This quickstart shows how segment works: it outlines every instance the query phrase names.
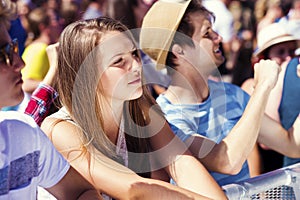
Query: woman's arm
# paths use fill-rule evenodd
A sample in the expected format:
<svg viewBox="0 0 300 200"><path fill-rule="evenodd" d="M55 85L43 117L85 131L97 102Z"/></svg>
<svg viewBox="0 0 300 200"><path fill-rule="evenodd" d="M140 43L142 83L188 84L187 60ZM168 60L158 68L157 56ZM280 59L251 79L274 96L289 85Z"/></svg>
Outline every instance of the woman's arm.
<svg viewBox="0 0 300 200"><path fill-rule="evenodd" d="M50 188L46 188L47 192L48 191L58 199L63 200L70 200L74 199L83 200L89 199L87 200L98 200L103 199L100 195L100 193L87 181L72 167L70 167L68 171L65 175L57 184Z"/></svg>
<svg viewBox="0 0 300 200"><path fill-rule="evenodd" d="M173 178L177 185L181 187L206 196L213 199L224 199L226 198L224 193L202 164L190 153L187 147L172 131L165 119L157 113L153 112L150 117L151 117L151 123L149 126L151 138L150 139L152 149L151 156L159 160L159 165L151 166L155 170L165 168L169 175Z"/></svg>
<svg viewBox="0 0 300 200"><path fill-rule="evenodd" d="M42 122L48 114L51 107L54 101L58 96L58 94L52 86L53 86L55 78L55 74L57 69L57 53L58 43L50 45L46 48L46 49L49 61L50 67L46 75L43 80L35 90L31 96L30 100L25 110L25 114L29 115L30 116L35 120L38 125L41 125Z"/></svg>
<svg viewBox="0 0 300 200"><path fill-rule="evenodd" d="M91 154L84 151L82 145L80 138L80 130L74 125L68 122L63 121L53 125L57 120L53 118L46 118L42 124L42 128L52 141L58 150L82 176L95 186L95 188L112 197L118 199L195 199L208 199L205 197L200 195L159 180L149 179L142 178L127 168L117 163L95 150ZM98 153L98 158L94 157L94 153Z"/></svg>
<svg viewBox="0 0 300 200"><path fill-rule="evenodd" d="M58 95L54 88L46 84L41 83L36 89L31 96L30 101L29 101L24 113L32 117L38 125L42 125L41 124L45 117L47 117L47 116L54 101L57 97Z"/></svg>

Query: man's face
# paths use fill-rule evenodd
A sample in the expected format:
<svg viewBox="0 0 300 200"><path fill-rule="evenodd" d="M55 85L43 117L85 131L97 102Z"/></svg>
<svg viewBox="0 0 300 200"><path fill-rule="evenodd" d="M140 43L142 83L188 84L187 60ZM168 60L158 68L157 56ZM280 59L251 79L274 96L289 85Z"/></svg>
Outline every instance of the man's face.
<svg viewBox="0 0 300 200"><path fill-rule="evenodd" d="M16 41L11 40L6 28L1 22L0 25L0 108L7 106L11 106L16 105L21 102L24 96L22 89L22 85L23 81L22 79L21 70L24 66L24 62L19 55L17 49L17 45Z"/></svg>
<svg viewBox="0 0 300 200"><path fill-rule="evenodd" d="M193 24L195 29L192 38L195 44L195 48L189 48L189 52L187 54L188 58L186 59L192 64L198 68L203 76L208 76L220 66L224 61L224 57L220 49L220 45L222 41L222 37L221 37L212 29L212 25L209 16L198 13L194 13L190 15L190 20Z"/></svg>

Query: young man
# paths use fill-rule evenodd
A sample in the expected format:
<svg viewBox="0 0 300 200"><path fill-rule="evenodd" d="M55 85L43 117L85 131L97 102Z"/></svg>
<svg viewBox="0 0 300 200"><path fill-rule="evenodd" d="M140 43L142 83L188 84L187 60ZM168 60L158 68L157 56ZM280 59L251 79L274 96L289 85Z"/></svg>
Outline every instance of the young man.
<svg viewBox="0 0 300 200"><path fill-rule="evenodd" d="M156 61L158 69L166 66L172 81L166 92L158 97L157 101L164 112L174 132L187 144L194 155L200 159L220 185L223 185L243 180L249 177L249 172L246 160L257 139L269 146L284 154L288 154L292 156L300 156L299 145L299 140L293 132L289 134L278 124L263 115L270 91L276 83L280 69L274 61L264 60L255 66L255 89L251 98L239 88L231 84L209 80L210 74L221 64L225 61L219 48L222 38L212 28L213 14L201 5L201 1L193 0L177 2L158 1L154 4L145 16L141 30L140 41L142 49Z"/></svg>
<svg viewBox="0 0 300 200"><path fill-rule="evenodd" d="M68 163L56 150L45 134L41 131L32 118L26 115L11 111L12 112L0 112L0 199L36 199L37 191L37 186L41 186L45 188L58 199L100 199L99 195L92 185L87 182L80 174L71 167ZM0 108L7 106L12 106L18 104L23 98L21 70L25 64L18 54L18 45L16 40L11 40L9 36L5 22L9 21L11 15L9 15L10 9L13 6L10 1L1 1L0 6L0 101Z"/></svg>

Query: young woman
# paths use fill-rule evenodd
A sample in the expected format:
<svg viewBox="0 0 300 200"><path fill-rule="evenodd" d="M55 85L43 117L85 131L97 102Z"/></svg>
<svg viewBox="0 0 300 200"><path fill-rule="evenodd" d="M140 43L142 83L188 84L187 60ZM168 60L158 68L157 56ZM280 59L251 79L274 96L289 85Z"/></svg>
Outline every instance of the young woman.
<svg viewBox="0 0 300 200"><path fill-rule="evenodd" d="M187 195L200 198L201 196L160 181L145 178L157 178L167 180L171 177L176 181L177 185L214 199L225 199L224 193L204 168L191 154L184 145L172 132L158 107L148 93L142 81L141 70L142 70L139 52L133 38L127 28L120 23L109 18L101 18L76 22L66 27L62 34L59 42L58 65L58 88L63 108L59 111L45 119L41 128L47 133L56 147L70 163L77 170L99 190L113 198L122 199L128 199L132 197L139 197L143 199L172 198L178 198Z"/></svg>
<svg viewBox="0 0 300 200"><path fill-rule="evenodd" d="M107 2L107 11L106 16L110 17L116 20L118 20L125 25L131 30L133 30L134 36L137 41L138 39L139 33L142 23L143 18L147 12L151 7L156 0L111 0ZM169 76L165 73L161 71L155 70L155 65L149 56L142 52L141 53L142 60L143 66L143 72L144 80L146 81L150 91L153 97L155 97L166 90L170 82Z"/></svg>

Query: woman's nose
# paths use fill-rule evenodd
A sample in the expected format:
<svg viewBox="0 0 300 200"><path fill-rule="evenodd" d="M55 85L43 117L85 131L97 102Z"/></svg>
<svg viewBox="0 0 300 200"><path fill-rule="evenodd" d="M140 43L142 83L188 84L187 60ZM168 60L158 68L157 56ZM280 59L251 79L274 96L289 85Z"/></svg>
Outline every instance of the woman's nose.
<svg viewBox="0 0 300 200"><path fill-rule="evenodd" d="M141 66L140 62L136 61L138 60L133 59L131 66L131 71L135 72L139 74L141 70Z"/></svg>

